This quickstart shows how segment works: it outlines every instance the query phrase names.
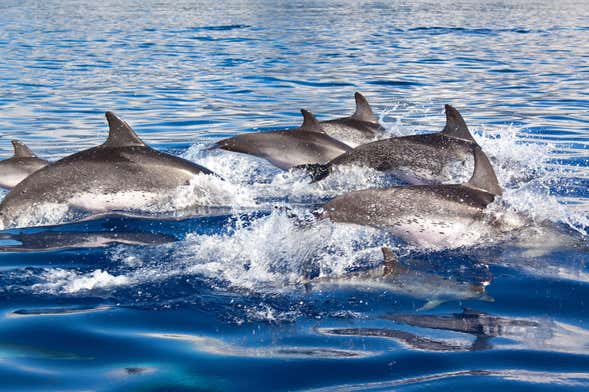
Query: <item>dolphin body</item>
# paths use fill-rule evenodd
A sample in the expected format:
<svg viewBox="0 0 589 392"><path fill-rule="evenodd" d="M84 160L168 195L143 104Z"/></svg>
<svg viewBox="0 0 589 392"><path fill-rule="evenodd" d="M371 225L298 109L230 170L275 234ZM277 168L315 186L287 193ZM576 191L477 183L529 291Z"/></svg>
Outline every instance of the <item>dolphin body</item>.
<svg viewBox="0 0 589 392"><path fill-rule="evenodd" d="M222 140L213 145L212 149L216 148L225 150L253 155L265 159L274 165L284 170L300 165L327 162L341 154L353 148L335 139L328 135L315 117L309 111L301 110L304 120L301 126L295 129L253 133L246 133Z"/></svg>
<svg viewBox="0 0 589 392"><path fill-rule="evenodd" d="M485 288L489 282L484 282L480 284L475 284L444 278L435 274L412 270L401 265L390 248L382 247L384 262L382 267L365 271L349 273L341 276L316 278L306 282L307 286L348 286L362 288L382 289L427 301L419 310L425 310L432 309L445 302L459 300L477 299L492 302L493 298L485 294Z"/></svg>
<svg viewBox="0 0 589 392"><path fill-rule="evenodd" d="M379 122L367 100L361 93L355 92L356 111L350 116L331 120L321 121L320 123L325 132L330 136L347 144L354 147L360 145L376 140L384 135L385 129Z"/></svg>
<svg viewBox="0 0 589 392"><path fill-rule="evenodd" d="M489 160L478 146L474 151L474 172L470 180L463 184L396 186L385 189L369 189L350 192L336 197L323 206L323 216L334 222L349 223L383 228L407 242L423 247L457 247L480 242L481 238L496 233L495 225L485 222L484 210L502 191Z"/></svg>
<svg viewBox="0 0 589 392"><path fill-rule="evenodd" d="M0 162L0 187L10 189L14 187L31 174L48 165L48 161L39 158L23 143L17 140L11 140L14 150L14 154L11 158L1 161Z"/></svg>
<svg viewBox="0 0 589 392"><path fill-rule="evenodd" d="M473 151L478 145L472 136L461 114L453 106L445 105L446 123L445 127L441 132L430 134L424 134L390 138L361 145L350 151L346 152L325 164L317 164L304 167L310 174L314 182L326 178L335 167L349 165L369 167L379 171L390 172L396 176L412 184L434 183L444 183L451 179L454 171L458 170L462 172L469 161L472 162Z"/></svg>
<svg viewBox="0 0 589 392"><path fill-rule="evenodd" d="M214 173L207 169L187 160L157 151L149 147L138 137L130 126L111 112L106 112L106 117L110 128L108 138L104 144L70 155L47 166L32 174L11 190L0 204L0 218L5 228L20 225L22 216L45 205L54 203L91 210L108 211L119 209L129 209L133 201L131 195L167 192L187 183L196 175L201 174L210 175ZM114 194L125 195L115 201L100 199L105 195L109 197Z"/></svg>

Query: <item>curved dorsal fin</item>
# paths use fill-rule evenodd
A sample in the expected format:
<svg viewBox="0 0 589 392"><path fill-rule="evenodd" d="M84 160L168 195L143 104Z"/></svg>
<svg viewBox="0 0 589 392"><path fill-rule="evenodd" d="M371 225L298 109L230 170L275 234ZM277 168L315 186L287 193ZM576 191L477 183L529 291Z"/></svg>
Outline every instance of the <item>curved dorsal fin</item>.
<svg viewBox="0 0 589 392"><path fill-rule="evenodd" d="M310 112L304 109L300 109L303 116L303 122L299 129L306 131L316 132L321 133L325 133L319 122L315 116Z"/></svg>
<svg viewBox="0 0 589 392"><path fill-rule="evenodd" d="M357 92L355 94L356 107L356 111L352 116L352 118L359 120L368 122L377 123L378 121L371 108L371 107L365 97L361 93Z"/></svg>
<svg viewBox="0 0 589 392"><path fill-rule="evenodd" d="M37 156L23 143L18 140L12 140L11 142L13 146L14 152L14 157L17 158L32 158Z"/></svg>
<svg viewBox="0 0 589 392"><path fill-rule="evenodd" d="M469 130L461 114L453 106L446 104L445 106L446 120L446 124L444 128L441 133L448 137L450 137L463 140L477 144Z"/></svg>
<svg viewBox="0 0 589 392"><path fill-rule="evenodd" d="M118 117L112 112L109 111L105 113L109 126L109 136L103 146L113 147L136 146L146 146L144 142L139 138L131 127L124 121Z"/></svg>
<svg viewBox="0 0 589 392"><path fill-rule="evenodd" d="M496 196L502 195L502 189L499 184L495 173L486 155L478 145L473 149L474 159L474 171L472 176L468 182L464 185L468 187L486 192Z"/></svg>

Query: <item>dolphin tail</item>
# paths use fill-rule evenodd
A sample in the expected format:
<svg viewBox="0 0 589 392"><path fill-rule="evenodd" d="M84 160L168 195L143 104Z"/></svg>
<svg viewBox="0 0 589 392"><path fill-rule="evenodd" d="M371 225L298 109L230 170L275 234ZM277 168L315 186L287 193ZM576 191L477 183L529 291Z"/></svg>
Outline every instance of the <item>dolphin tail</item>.
<svg viewBox="0 0 589 392"><path fill-rule="evenodd" d="M293 167L296 169L301 169L306 171L311 178L311 184L322 180L327 177L330 173L330 164L303 164L305 165L300 165Z"/></svg>

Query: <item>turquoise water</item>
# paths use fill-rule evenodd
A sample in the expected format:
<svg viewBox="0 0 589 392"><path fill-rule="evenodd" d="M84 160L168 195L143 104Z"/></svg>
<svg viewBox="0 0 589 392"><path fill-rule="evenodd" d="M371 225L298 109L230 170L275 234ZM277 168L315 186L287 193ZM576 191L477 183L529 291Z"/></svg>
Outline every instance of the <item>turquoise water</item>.
<svg viewBox="0 0 589 392"><path fill-rule="evenodd" d="M41 156L52 160L102 142L108 134L103 112L110 109L129 122L150 146L190 159L221 174L227 182L210 184L209 194L179 193L162 210L182 209L205 197L215 208L198 215L132 217L106 215L89 221L65 224L59 210L47 209L43 217L29 217L50 226L2 231L0 261L0 389L8 391L33 390L167 391L204 390L473 390L587 390L589 386L589 272L585 233L588 228L589 6L584 2L472 1L450 2L210 2L26 2L7 1L0 3L0 155L11 156L10 138L20 138ZM317 204L347 190L387 185L386 176L359 168L343 171L322 185L311 185L295 173L284 173L253 157L205 150L212 142L238 133L292 127L301 123L299 108L309 108L322 120L351 114L354 91L364 92L392 136L437 131L444 127L443 104L456 105L494 164L506 194L495 207L533 218L538 228L559 227L559 236L516 242L430 251L411 248L380 232L328 224L307 224ZM308 275L332 276L378 263L383 242L394 248L420 280L406 282L402 288L303 285ZM450 291L459 282L490 282L485 291L495 302L457 296L429 310L421 310L433 289Z"/></svg>

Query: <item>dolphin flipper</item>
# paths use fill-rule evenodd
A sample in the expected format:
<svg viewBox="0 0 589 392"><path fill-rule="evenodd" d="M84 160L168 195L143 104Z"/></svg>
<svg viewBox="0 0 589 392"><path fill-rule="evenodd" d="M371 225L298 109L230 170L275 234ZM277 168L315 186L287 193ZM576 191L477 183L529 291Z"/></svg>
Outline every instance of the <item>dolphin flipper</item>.
<svg viewBox="0 0 589 392"><path fill-rule="evenodd" d="M356 107L356 111L351 117L354 119L373 123L377 123L378 121L365 97L361 93L357 92L355 94Z"/></svg>
<svg viewBox="0 0 589 392"><path fill-rule="evenodd" d="M381 250L383 254L383 263L384 265L383 276L391 275L396 274L403 272L408 272L407 268L406 268L399 263L398 259L393 252L391 248L387 247L382 247Z"/></svg>
<svg viewBox="0 0 589 392"><path fill-rule="evenodd" d="M448 137L464 140L478 145L474 139L467 126L464 119L457 109L450 105L446 104L445 107L446 119L446 123L445 127L440 133Z"/></svg>
<svg viewBox="0 0 589 392"><path fill-rule="evenodd" d="M322 180L328 176L330 172L330 164L305 164L303 165L295 166L294 169L301 169L306 171L311 178L311 184Z"/></svg>
<svg viewBox="0 0 589 392"><path fill-rule="evenodd" d="M36 156L26 145L18 140L11 140L12 146L13 144L14 154L14 158L35 158Z"/></svg>

